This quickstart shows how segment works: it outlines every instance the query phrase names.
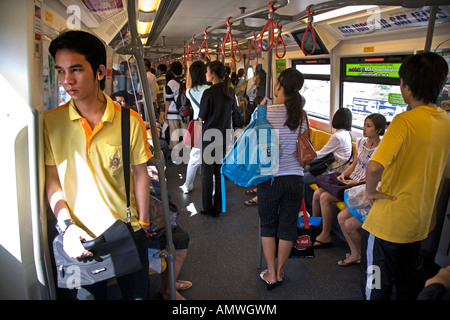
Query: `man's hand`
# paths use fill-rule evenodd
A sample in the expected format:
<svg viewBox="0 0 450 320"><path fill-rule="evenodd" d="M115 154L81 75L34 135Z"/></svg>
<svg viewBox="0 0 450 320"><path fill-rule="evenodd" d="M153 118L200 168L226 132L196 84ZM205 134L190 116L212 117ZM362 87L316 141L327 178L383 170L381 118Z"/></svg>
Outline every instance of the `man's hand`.
<svg viewBox="0 0 450 320"><path fill-rule="evenodd" d="M373 205L374 201L378 199L386 199L394 201L397 199L396 197L385 193L380 190L376 190L375 193L370 194L368 193L366 194L366 198L369 200L371 205Z"/></svg>
<svg viewBox="0 0 450 320"><path fill-rule="evenodd" d="M80 240L92 240L92 238L83 230L74 224L73 224L66 228L63 238L63 246L66 253L72 258L83 258L93 256L93 253L85 249L82 244Z"/></svg>

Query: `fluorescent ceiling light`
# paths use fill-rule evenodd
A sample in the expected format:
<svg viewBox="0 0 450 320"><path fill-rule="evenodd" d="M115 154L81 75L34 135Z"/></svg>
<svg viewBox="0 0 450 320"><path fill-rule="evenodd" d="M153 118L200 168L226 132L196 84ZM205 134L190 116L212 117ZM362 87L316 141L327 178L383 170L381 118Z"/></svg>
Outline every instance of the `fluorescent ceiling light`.
<svg viewBox="0 0 450 320"><path fill-rule="evenodd" d="M338 9L333 10L325 13L319 14L316 16L314 16L314 22L317 22L335 18L342 16L360 11L366 10L368 13L369 11L367 10L371 9L378 7L379 6L375 6L371 5L373 6L349 6Z"/></svg>
<svg viewBox="0 0 450 320"><path fill-rule="evenodd" d="M139 11L148 12L152 12L156 11L159 5L160 1L161 0L139 0Z"/></svg>

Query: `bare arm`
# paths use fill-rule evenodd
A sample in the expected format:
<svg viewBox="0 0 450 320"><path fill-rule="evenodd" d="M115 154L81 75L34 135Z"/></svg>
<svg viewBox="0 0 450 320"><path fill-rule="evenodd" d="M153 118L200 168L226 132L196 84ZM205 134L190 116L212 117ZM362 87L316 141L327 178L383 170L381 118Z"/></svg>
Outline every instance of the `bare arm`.
<svg viewBox="0 0 450 320"><path fill-rule="evenodd" d="M71 219L70 213L66 202L64 198L58 175L57 168L56 166L45 165L45 181L46 193L48 201L53 212L57 220L66 220Z"/></svg>
<svg viewBox="0 0 450 320"><path fill-rule="evenodd" d="M141 226L145 229L148 228L149 218L149 207L150 185L146 162L142 164L132 166L133 177L134 183L134 190L136 202L138 213L138 219L142 222Z"/></svg>
<svg viewBox="0 0 450 320"><path fill-rule="evenodd" d="M396 200L396 197L386 194L379 190L377 190L377 186L382 177L384 170L384 166L377 162L370 159L366 172L366 189L367 199L372 202L377 199L385 199Z"/></svg>
<svg viewBox="0 0 450 320"><path fill-rule="evenodd" d="M84 249L81 243L81 240L88 240L92 239L86 232L74 224L67 227L61 222L71 219L71 215L60 184L57 168L58 167L46 165L45 168L45 182L47 198L51 208L57 220L61 230L65 231L64 234L63 243L64 249L69 256L73 258L81 258L89 256L92 256L92 253Z"/></svg>

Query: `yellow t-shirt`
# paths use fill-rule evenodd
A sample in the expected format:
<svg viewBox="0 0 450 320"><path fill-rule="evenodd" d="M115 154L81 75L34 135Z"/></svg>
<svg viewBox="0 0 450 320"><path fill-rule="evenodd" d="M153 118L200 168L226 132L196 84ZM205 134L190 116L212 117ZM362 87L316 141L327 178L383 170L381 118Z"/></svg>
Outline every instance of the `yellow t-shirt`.
<svg viewBox="0 0 450 320"><path fill-rule="evenodd" d="M105 95L107 102L106 110L99 124L92 130L87 121L81 117L75 107L73 100L44 114L44 132L45 146L44 157L46 165L56 165L63 193L72 217L78 225L92 236L98 236L118 219L126 220L126 197L123 170L122 155L121 123L121 107ZM130 109L130 164L135 165L145 163L152 156L148 147L145 126L140 116ZM131 222L134 230L138 230L136 201L134 195L132 174L130 180L130 200L132 216Z"/></svg>
<svg viewBox="0 0 450 320"><path fill-rule="evenodd" d="M381 199L375 201L362 227L372 234L381 239L396 243L409 243L424 240L432 228L431 224L436 196L450 148L450 118L443 109L437 108L422 106L396 116L387 130L379 146L371 159L385 166L381 181L381 190L386 193L398 197L395 201Z"/></svg>

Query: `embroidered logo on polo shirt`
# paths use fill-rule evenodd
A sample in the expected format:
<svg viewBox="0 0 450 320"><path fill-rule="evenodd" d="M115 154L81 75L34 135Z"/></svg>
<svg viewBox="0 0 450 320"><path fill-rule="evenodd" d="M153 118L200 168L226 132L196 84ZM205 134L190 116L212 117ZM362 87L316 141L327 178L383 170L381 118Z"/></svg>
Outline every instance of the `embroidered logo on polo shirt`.
<svg viewBox="0 0 450 320"><path fill-rule="evenodd" d="M114 170L119 168L119 167L121 160L120 154L118 150L117 152L113 154L110 158L109 167Z"/></svg>

